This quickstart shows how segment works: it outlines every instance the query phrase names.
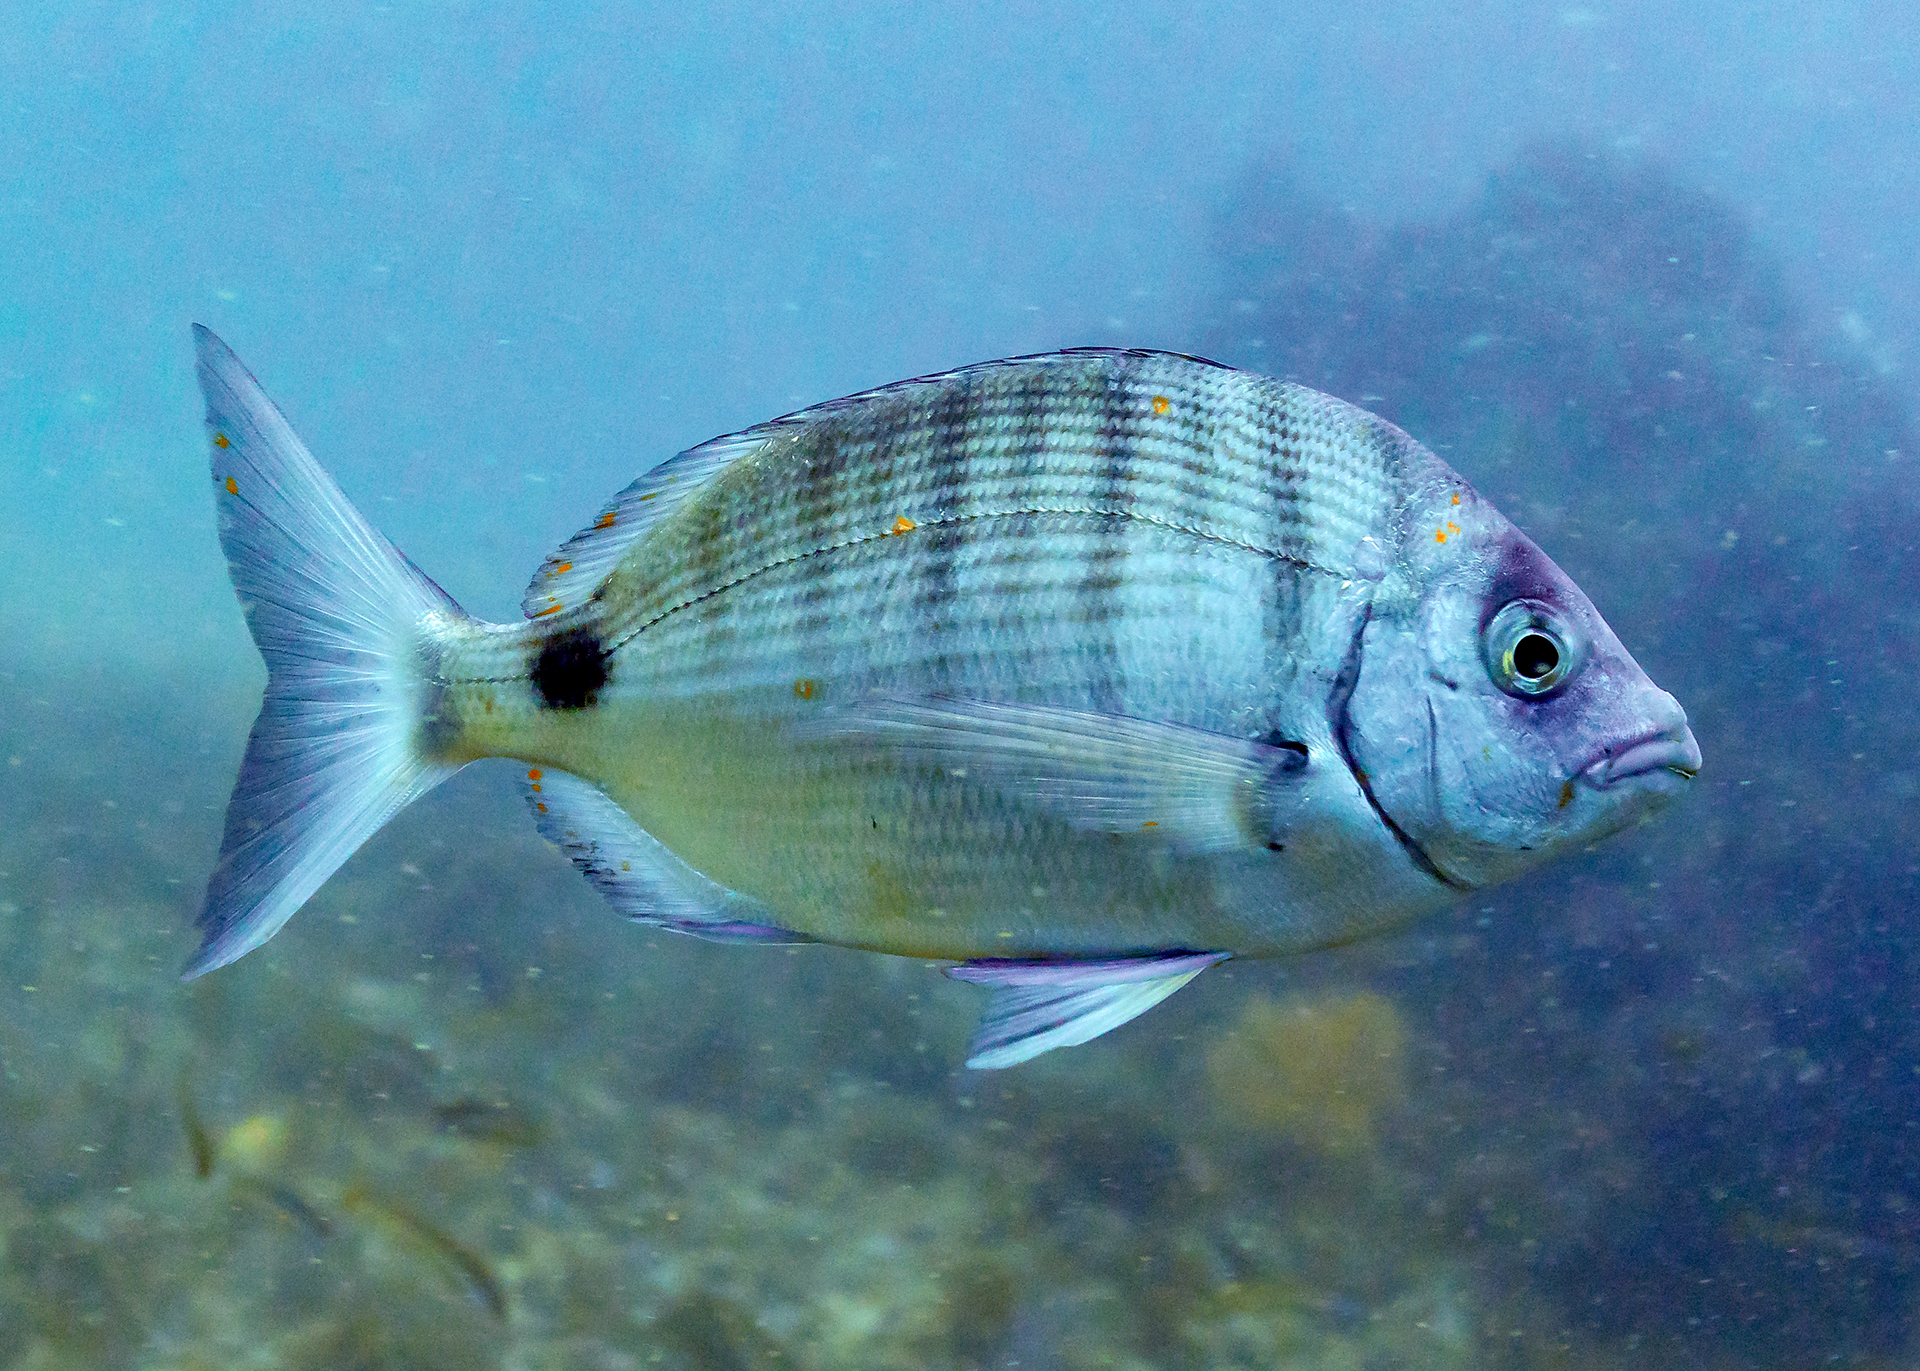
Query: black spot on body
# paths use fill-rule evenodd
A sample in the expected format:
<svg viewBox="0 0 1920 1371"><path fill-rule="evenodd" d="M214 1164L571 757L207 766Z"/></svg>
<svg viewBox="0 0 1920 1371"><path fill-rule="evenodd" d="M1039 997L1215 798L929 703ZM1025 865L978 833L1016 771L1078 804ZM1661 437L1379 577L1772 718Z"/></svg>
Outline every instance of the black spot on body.
<svg viewBox="0 0 1920 1371"><path fill-rule="evenodd" d="M580 709L592 706L609 679L609 655L599 635L589 627L576 627L557 634L543 644L530 672L531 681L543 707L551 709Z"/></svg>

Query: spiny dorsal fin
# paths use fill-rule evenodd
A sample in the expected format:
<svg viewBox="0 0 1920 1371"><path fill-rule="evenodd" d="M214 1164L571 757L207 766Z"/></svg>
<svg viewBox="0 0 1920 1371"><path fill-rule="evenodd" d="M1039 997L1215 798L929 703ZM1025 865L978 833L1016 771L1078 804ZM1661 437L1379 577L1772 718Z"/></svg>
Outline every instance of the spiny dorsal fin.
<svg viewBox="0 0 1920 1371"><path fill-rule="evenodd" d="M677 507L727 465L764 442L769 435L764 428L712 440L668 459L633 482L601 509L595 520L550 554L533 578L522 602L523 613L531 619L572 609L583 603L653 524Z"/></svg>

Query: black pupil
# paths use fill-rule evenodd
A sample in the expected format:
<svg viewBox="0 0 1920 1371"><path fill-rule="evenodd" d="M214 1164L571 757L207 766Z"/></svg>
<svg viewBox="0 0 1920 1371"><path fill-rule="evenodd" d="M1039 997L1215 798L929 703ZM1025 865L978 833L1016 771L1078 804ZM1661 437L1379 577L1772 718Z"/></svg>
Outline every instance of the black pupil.
<svg viewBox="0 0 1920 1371"><path fill-rule="evenodd" d="M1515 646L1513 654L1514 669L1519 676L1531 680L1539 680L1550 674L1559 665L1559 653L1554 643L1543 634L1529 633L1522 637Z"/></svg>

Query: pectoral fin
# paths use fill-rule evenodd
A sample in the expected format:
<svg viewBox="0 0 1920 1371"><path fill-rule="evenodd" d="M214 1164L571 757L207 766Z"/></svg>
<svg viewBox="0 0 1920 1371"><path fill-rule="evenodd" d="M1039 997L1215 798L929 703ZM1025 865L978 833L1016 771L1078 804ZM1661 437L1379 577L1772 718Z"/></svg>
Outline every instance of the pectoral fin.
<svg viewBox="0 0 1920 1371"><path fill-rule="evenodd" d="M876 755L889 754L903 766L927 768L993 788L1083 830L1151 834L1186 852L1229 851L1251 841L1253 809L1274 779L1302 769L1306 751L1299 745L1276 746L1180 725L1087 711L946 697L901 698L882 696L823 711L801 735L871 749Z"/></svg>
<svg viewBox="0 0 1920 1371"><path fill-rule="evenodd" d="M616 910L630 919L711 941L792 944L813 941L806 936L771 923L771 913L754 900L718 884L687 864L644 830L618 804L594 786L566 772L548 768L529 769L521 784L541 834L560 848Z"/></svg>
<svg viewBox="0 0 1920 1371"><path fill-rule="evenodd" d="M1054 1048L1082 1044L1142 1014L1228 955L1224 952L1178 953L1146 957L1078 962L1043 962L1000 960L970 961L948 969L949 977L994 988L992 997L972 1040L966 1066L980 1070L1011 1067Z"/></svg>

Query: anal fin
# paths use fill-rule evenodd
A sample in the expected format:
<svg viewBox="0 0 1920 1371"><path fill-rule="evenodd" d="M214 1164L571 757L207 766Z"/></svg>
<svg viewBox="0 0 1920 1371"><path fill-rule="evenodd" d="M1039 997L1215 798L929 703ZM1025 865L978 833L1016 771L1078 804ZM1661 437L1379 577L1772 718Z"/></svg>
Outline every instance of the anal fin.
<svg viewBox="0 0 1920 1371"><path fill-rule="evenodd" d="M614 800L589 783L558 769L540 768L522 777L523 790L541 834L560 848L619 913L636 921L716 942L790 944L814 941L805 935L774 925L770 911L758 902L717 883L693 868L643 829Z"/></svg>
<svg viewBox="0 0 1920 1371"><path fill-rule="evenodd" d="M992 987L993 994L969 1047L967 1067L986 1070L1013 1066L1057 1047L1083 1044L1139 1016L1229 954L1224 952L1171 952L1162 955L1090 961L1025 961L988 959L966 962L946 970L951 978Z"/></svg>

